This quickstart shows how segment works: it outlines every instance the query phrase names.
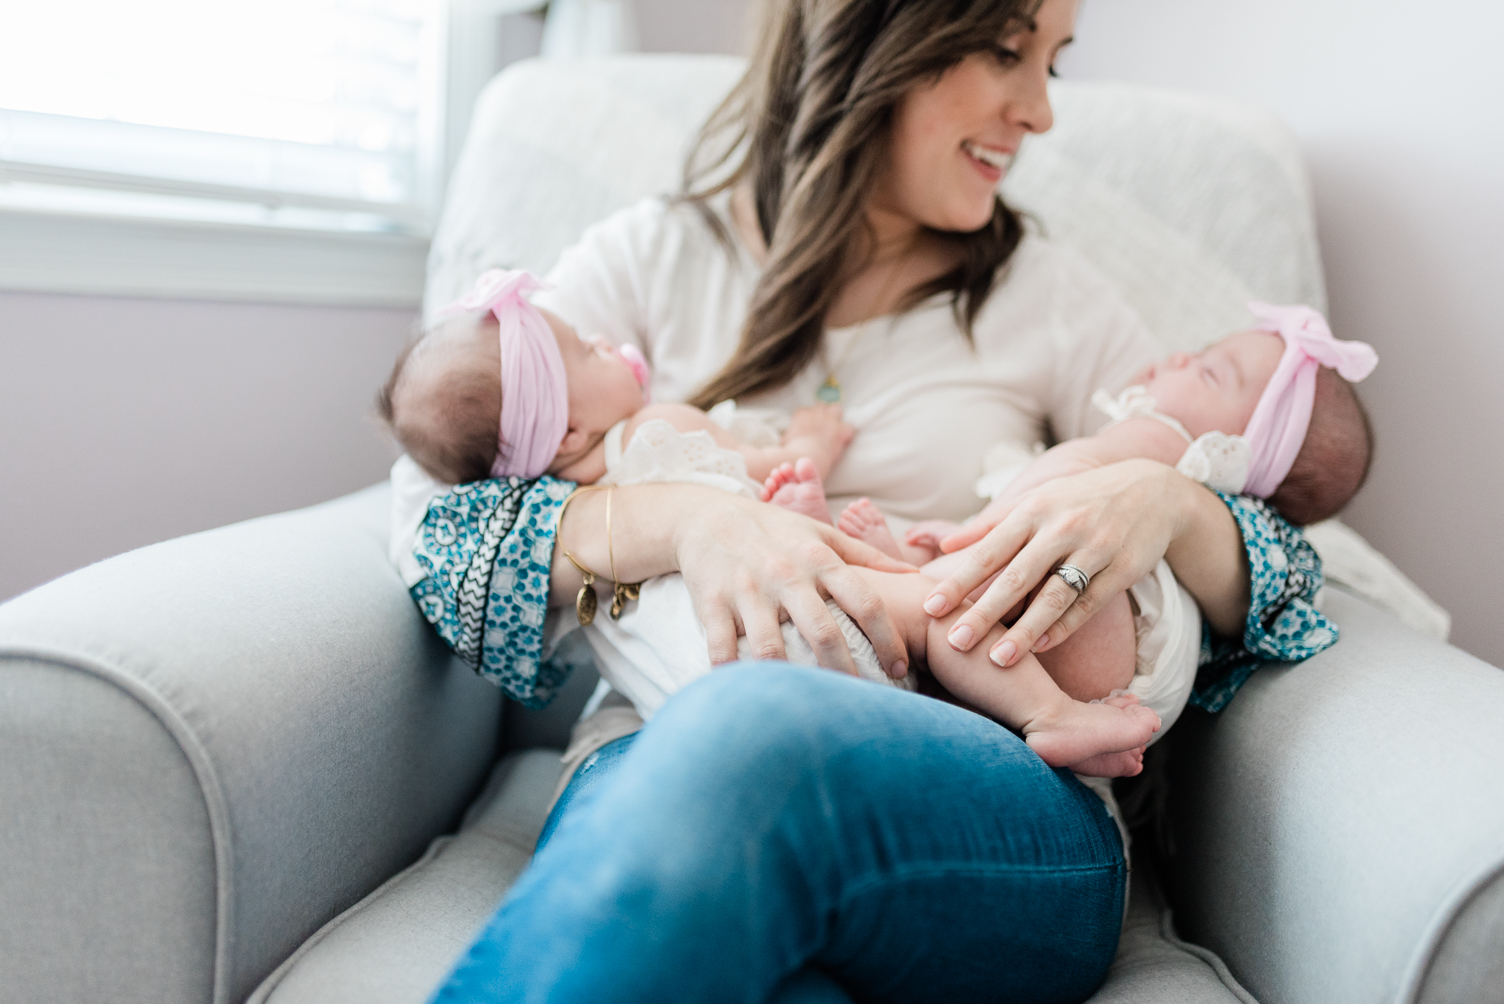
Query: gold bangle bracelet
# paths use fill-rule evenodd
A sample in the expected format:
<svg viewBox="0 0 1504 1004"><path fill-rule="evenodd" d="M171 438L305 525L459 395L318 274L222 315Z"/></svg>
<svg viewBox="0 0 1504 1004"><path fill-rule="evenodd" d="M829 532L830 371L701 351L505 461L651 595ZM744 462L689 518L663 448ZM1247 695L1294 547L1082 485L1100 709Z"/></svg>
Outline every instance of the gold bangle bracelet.
<svg viewBox="0 0 1504 1004"><path fill-rule="evenodd" d="M612 533L612 502L615 486L590 485L578 487L561 503L558 526L561 534L564 513L575 497L586 492L603 490L607 491L606 502L606 521L608 557L613 585L613 598L609 613L613 620L619 619L627 602L638 600L642 583L623 583L616 579ZM560 543L559 547L564 555L580 572L584 581L576 599L576 616L581 627L592 624L599 604L592 587L599 577L576 558Z"/></svg>

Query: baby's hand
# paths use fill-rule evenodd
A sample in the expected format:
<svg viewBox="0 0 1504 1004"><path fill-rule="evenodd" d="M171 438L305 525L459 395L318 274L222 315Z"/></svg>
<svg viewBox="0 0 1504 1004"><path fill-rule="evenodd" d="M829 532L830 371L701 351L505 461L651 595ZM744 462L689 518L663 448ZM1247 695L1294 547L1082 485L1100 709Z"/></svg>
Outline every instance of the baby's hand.
<svg viewBox="0 0 1504 1004"><path fill-rule="evenodd" d="M796 410L792 415L788 429L783 438L783 445L796 450L814 461L822 477L828 475L854 437L855 429L843 420L841 407L837 404L823 404Z"/></svg>

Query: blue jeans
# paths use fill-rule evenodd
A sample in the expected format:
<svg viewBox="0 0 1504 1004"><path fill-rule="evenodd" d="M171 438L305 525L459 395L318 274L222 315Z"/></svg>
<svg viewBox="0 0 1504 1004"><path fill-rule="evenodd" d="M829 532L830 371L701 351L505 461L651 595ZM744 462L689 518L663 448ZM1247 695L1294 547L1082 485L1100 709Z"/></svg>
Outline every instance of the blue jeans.
<svg viewBox="0 0 1504 1004"><path fill-rule="evenodd" d="M1067 771L1050 769L1008 729L952 705L828 672L768 662L723 668L674 696L643 731L609 747L572 783L550 821L546 842L434 1001L616 1002L973 1001L1081 1002L1100 984L1116 951L1125 893L1125 865L1119 834L1101 802Z"/></svg>

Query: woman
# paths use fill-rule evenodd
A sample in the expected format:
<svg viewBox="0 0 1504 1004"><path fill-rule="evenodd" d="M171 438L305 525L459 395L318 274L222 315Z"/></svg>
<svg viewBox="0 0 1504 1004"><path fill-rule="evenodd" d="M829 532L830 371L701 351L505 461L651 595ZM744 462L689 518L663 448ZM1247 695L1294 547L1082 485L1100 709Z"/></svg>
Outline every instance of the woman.
<svg viewBox="0 0 1504 1004"><path fill-rule="evenodd" d="M1088 431L1090 392L1123 386L1156 349L1140 324L1089 267L1025 232L994 190L1024 134L1050 128L1046 81L1073 28L1077 1L792 0L775 6L747 77L706 131L730 173L719 186L693 171L688 201L638 205L592 229L556 269L551 307L581 328L638 344L652 361L658 398L788 408L838 396L859 434L829 481L834 504L864 493L896 518L965 517L980 507L969 486L1001 441L1024 451L1049 430L1062 439ZM1007 729L951 705L813 670L761 665L722 670L674 697L644 731L604 747L564 792L536 859L437 1000L1082 1000L1102 981L1115 950L1126 891L1124 845L1105 803L1068 773L1049 770ZM884 565L877 553L807 518L688 485L635 486L577 496L559 519L570 486L546 479L464 485L436 499L414 479L398 548L415 599L447 640L521 701L545 703L568 672L567 659L544 657L542 609L572 604L582 576L563 554L629 582L677 570L691 589L715 662L734 659L738 634L764 659L783 656L779 617L791 619L830 668L851 668L824 596L851 613L896 674L907 660L890 617L845 563ZM1045 583L991 654L998 664L1064 640L1101 605L1167 558L1218 634L1232 636L1238 670L1197 694L1214 711L1250 671L1252 650L1281 654L1260 625L1295 592L1261 562L1252 592L1246 555L1273 538L1298 558L1300 536L1250 500L1222 499L1159 464L1132 461L1041 487L992 528L963 571L937 587L925 609L941 616L993 573L1002 572L950 635L963 651L1041 582ZM1092 575L1081 596L1052 571L1065 561Z"/></svg>

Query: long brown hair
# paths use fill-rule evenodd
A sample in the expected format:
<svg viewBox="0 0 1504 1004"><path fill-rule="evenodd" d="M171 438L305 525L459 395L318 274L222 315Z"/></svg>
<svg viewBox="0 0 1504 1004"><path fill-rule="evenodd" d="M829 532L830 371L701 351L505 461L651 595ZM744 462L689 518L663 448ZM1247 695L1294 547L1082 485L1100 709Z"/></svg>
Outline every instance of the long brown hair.
<svg viewBox="0 0 1504 1004"><path fill-rule="evenodd" d="M868 236L864 202L885 162L893 109L914 86L935 79L973 52L996 50L1003 39L1027 25L1041 0L765 0L763 27L747 73L705 125L686 163L683 198L704 208L706 199L749 182L768 255L734 356L689 402L701 408L785 385L810 363L819 349L826 314ZM1023 236L1019 217L998 198L988 225L971 233L934 232L959 251L957 267L909 292L904 310L936 293L951 292L957 320L967 337L1001 267Z"/></svg>

